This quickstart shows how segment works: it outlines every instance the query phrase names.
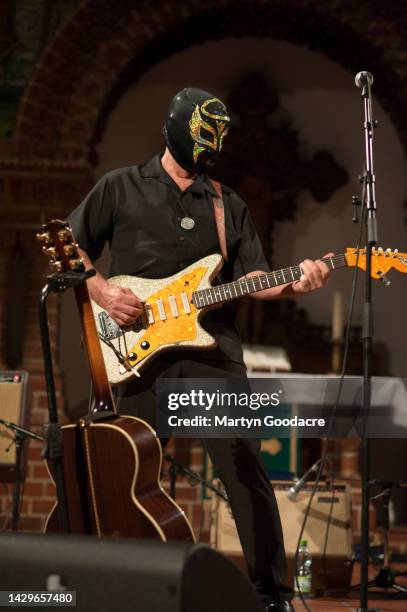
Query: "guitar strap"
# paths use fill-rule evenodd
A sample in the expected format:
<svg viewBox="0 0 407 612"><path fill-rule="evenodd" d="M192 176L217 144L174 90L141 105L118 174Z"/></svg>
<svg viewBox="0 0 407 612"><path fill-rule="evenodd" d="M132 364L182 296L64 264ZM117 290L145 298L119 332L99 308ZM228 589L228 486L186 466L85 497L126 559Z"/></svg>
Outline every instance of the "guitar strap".
<svg viewBox="0 0 407 612"><path fill-rule="evenodd" d="M222 256L225 261L228 261L226 236L224 203L223 200L221 184L218 182L211 179L211 182L215 189L217 193L217 197L213 197L214 214L216 223L218 237Z"/></svg>

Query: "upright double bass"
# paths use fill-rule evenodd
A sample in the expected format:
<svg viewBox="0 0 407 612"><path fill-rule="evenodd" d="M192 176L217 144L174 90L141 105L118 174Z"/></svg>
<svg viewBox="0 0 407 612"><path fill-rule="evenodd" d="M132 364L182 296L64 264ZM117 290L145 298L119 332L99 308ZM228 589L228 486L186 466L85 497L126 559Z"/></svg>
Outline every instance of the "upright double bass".
<svg viewBox="0 0 407 612"><path fill-rule="evenodd" d="M75 286L75 291L93 385L93 398L89 413L77 422L62 427L63 447L63 469L69 533L90 534L101 536L114 536L191 541L195 540L192 528L183 511L165 492L160 483L162 456L161 445L151 426L143 420L128 416L118 416L107 376L86 283ZM51 220L36 237L43 243L43 250L49 256L52 268L59 273L72 271L83 272L84 268L69 225L63 221ZM45 529L48 533L61 531L58 515L58 503L56 503L47 520ZM47 464L52 478L53 465Z"/></svg>

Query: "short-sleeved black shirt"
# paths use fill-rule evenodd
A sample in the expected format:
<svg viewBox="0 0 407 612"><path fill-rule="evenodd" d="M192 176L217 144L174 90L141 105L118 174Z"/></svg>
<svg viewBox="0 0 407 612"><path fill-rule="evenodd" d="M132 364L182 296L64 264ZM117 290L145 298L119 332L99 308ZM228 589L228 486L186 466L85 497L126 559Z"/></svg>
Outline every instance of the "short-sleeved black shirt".
<svg viewBox="0 0 407 612"><path fill-rule="evenodd" d="M161 165L161 153L145 164L115 170L103 176L82 202L68 217L78 244L89 256L94 263L100 255L107 241L110 246L112 261L109 276L125 274L149 278L162 278L172 275L203 257L220 251L212 200L217 194L207 175L200 175L188 189L182 192ZM224 204L228 259L218 276L217 282L229 282L255 270L269 270L254 224L246 205L233 190L222 184ZM217 310L209 311L202 320L203 327L217 339L218 347L211 351L199 351L199 358L243 362L240 336L237 328L234 303L230 303ZM194 219L195 227L191 230L185 230L180 225L180 220L186 215Z"/></svg>

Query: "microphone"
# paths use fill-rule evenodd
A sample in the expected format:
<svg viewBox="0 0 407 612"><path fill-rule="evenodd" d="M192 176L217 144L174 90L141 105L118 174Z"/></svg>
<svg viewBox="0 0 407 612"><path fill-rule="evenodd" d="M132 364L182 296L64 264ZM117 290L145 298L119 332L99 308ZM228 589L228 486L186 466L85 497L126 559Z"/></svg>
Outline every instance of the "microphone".
<svg viewBox="0 0 407 612"><path fill-rule="evenodd" d="M373 75L369 72L365 71L360 71L362 72L357 73L354 80L357 87L361 88L368 84L372 86L374 79Z"/></svg>
<svg viewBox="0 0 407 612"><path fill-rule="evenodd" d="M298 481L289 489L287 493L287 497L290 501L294 501L298 494L304 487L309 477L312 473L316 471L321 461L320 459L314 463Z"/></svg>

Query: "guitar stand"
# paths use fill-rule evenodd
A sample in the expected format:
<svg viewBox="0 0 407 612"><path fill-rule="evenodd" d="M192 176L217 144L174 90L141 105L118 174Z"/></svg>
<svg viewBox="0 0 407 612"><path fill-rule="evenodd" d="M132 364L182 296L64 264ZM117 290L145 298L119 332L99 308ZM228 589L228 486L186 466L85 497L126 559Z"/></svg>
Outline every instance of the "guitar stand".
<svg viewBox="0 0 407 612"><path fill-rule="evenodd" d="M389 531L390 527L389 514L389 504L393 488L404 486L400 481L392 481L374 480L369 484L380 486L381 490L379 494L371 498L373 500L382 499L384 512L384 541L383 564L375 578L369 582L369 587L377 587L385 590L389 589L393 589L399 593L403 593L407 596L407 587L398 584L395 579L401 576L407 576L407 572L394 572L389 565Z"/></svg>
<svg viewBox="0 0 407 612"><path fill-rule="evenodd" d="M168 473L170 478L170 496L175 502L176 490L176 481L177 475L182 473L187 475L193 483L198 483L210 489L217 495L227 502L228 502L228 497L220 488L215 486L211 482L204 478L198 473L177 462L171 455L163 455L165 460L171 463Z"/></svg>
<svg viewBox="0 0 407 612"><path fill-rule="evenodd" d="M12 508L12 531L18 531L18 527L20 511L21 483L21 461L23 448L25 440L28 437L39 440L43 440L42 437L30 431L4 419L0 419L0 424L1 424L9 429L13 432L15 437L12 443L14 442L16 449L15 483L14 484ZM9 451L9 447L5 450Z"/></svg>
<svg viewBox="0 0 407 612"><path fill-rule="evenodd" d="M47 312L47 299L51 293L61 293L67 289L81 284L97 272L93 269L83 272L72 271L61 273L57 273L47 276L47 282L42 290L39 303L39 318L46 384L49 413L49 423L44 426L44 445L42 453L42 457L51 463L56 487L56 493L58 504L58 517L62 533L69 533L69 523L64 482L63 464L62 431L58 419L54 379Z"/></svg>

